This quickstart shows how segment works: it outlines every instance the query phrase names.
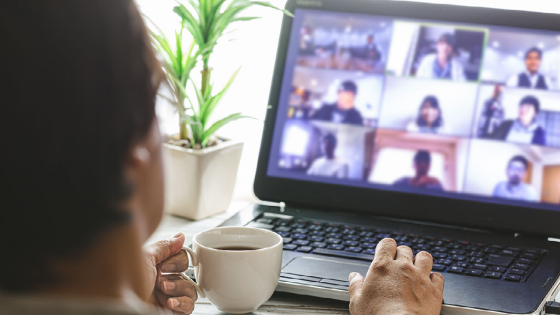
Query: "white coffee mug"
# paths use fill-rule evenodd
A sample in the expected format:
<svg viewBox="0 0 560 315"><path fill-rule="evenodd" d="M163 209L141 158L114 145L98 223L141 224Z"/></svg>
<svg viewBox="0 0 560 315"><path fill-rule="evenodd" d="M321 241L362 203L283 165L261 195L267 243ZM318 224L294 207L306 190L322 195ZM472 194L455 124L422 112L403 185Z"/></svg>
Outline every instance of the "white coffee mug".
<svg viewBox="0 0 560 315"><path fill-rule="evenodd" d="M191 263L195 270L196 283L189 279L195 287L200 297L207 298L221 311L234 314L243 314L253 312L270 298L278 285L281 267L283 246L283 239L276 233L261 229L245 227L223 227L209 230L195 235L193 239L193 249L186 247L184 248L190 256Z"/></svg>

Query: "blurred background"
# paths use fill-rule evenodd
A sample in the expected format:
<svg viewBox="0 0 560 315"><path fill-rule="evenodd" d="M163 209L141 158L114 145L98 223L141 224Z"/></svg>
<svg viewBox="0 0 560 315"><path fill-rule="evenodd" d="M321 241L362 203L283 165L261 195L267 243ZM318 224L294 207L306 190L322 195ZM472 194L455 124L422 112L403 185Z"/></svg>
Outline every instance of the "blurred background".
<svg viewBox="0 0 560 315"><path fill-rule="evenodd" d="M254 200L252 186L257 162L262 130L266 111L282 18L282 14L272 10L254 7L248 10L247 14L262 16L263 18L245 23L238 23L231 36L237 40L218 46L215 56L211 61L212 67L220 70L213 73L213 77L218 85L225 83L236 69L243 65L238 77L229 91L223 99L223 106L219 106L214 117L220 117L237 112L241 112L258 119L239 121L226 127L221 131L220 135L245 141L245 148L241 162L234 199L239 200ZM508 1L500 0L427 0L420 2L443 3L473 6L491 7L555 13L560 13L560 2L549 0L512 0ZM176 3L174 0L136 0L142 12L148 16L171 36L179 22L172 10ZM158 105L158 114L160 118L162 131L169 134L178 132L178 128L172 107L161 100ZM284 7L286 0L269 0L273 5Z"/></svg>

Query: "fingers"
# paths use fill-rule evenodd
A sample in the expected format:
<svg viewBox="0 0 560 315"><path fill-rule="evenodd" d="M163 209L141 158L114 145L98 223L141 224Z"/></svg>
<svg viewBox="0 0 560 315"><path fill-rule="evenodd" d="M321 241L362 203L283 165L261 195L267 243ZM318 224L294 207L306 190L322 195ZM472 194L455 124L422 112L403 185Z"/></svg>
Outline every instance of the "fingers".
<svg viewBox="0 0 560 315"><path fill-rule="evenodd" d="M194 309L194 301L188 297L170 297L161 292L156 292L155 294L158 300L158 301L162 308L166 308L174 312L174 314L191 314Z"/></svg>
<svg viewBox="0 0 560 315"><path fill-rule="evenodd" d="M406 246L400 246L397 248L395 260L405 261L408 262L412 263L413 259L414 256L412 251L411 248L410 248Z"/></svg>
<svg viewBox="0 0 560 315"><path fill-rule="evenodd" d="M430 274L433 266L433 260L432 255L428 253L423 251L424 252L421 252L416 255L414 265L424 273L426 274Z"/></svg>
<svg viewBox="0 0 560 315"><path fill-rule="evenodd" d="M352 273L349 275L349 279L350 285L348 290L350 298L350 301L360 296L361 294L362 289L364 280L363 276L358 273Z"/></svg>
<svg viewBox="0 0 560 315"><path fill-rule="evenodd" d="M196 301L198 297L197 291L193 285L189 282L181 277L177 275L165 275L160 277L160 281L159 285L162 292L171 297L189 297L191 300Z"/></svg>
<svg viewBox="0 0 560 315"><path fill-rule="evenodd" d="M173 273L186 271L189 267L189 259L187 253L181 249L181 251L162 262L161 271L165 273Z"/></svg>
<svg viewBox="0 0 560 315"><path fill-rule="evenodd" d="M146 247L145 250L148 255L150 260L154 266L164 261L170 257L178 253L182 249L184 244L185 238L184 234L180 232L175 235L171 238L157 242Z"/></svg>
<svg viewBox="0 0 560 315"><path fill-rule="evenodd" d="M444 278L440 273L432 273L430 276L430 278L432 282L440 292L443 292L444 288L445 279Z"/></svg>
<svg viewBox="0 0 560 315"><path fill-rule="evenodd" d="M379 264L386 264L394 260L396 256L397 250L397 244L395 240L391 239L382 239L377 246L375 252L374 261L372 262Z"/></svg>

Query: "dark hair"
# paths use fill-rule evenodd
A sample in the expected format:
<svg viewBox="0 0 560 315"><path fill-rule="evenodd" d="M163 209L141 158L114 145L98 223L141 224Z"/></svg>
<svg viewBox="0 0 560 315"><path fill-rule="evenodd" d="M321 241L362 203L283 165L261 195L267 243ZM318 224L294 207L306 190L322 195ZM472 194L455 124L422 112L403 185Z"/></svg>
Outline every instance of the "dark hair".
<svg viewBox="0 0 560 315"><path fill-rule="evenodd" d="M344 81L339 87L338 91L339 93L345 91L351 92L355 94L357 94L358 88L355 82L351 81Z"/></svg>
<svg viewBox="0 0 560 315"><path fill-rule="evenodd" d="M519 162L523 164L526 170L528 170L529 166L529 162L528 159L523 156L519 155L516 155L518 156L514 156L510 161L509 160L508 167L514 162Z"/></svg>
<svg viewBox="0 0 560 315"><path fill-rule="evenodd" d="M424 162L430 164L431 162L431 155L429 151L424 150L420 150L415 154L414 158L414 162L417 163Z"/></svg>
<svg viewBox="0 0 560 315"><path fill-rule="evenodd" d="M439 113L439 116L432 126L435 128L439 128L443 126L442 110L439 104L439 100L434 96L429 96L425 97L420 106L417 119L417 125L420 127L426 127L428 124L424 119L422 116L422 110L425 104L428 103L432 109L433 108L438 109Z"/></svg>
<svg viewBox="0 0 560 315"><path fill-rule="evenodd" d="M456 39L454 35L450 33L443 33L445 34L441 35L438 41L439 42L443 41L452 47L454 52L456 49Z"/></svg>
<svg viewBox="0 0 560 315"><path fill-rule="evenodd" d="M8 123L1 124L3 151L0 158L0 177L6 185L2 192L2 213L0 221L1 246L5 254L0 263L0 291L19 292L35 290L63 279L49 268L53 261L78 257L94 244L104 232L130 220L128 212L118 206L130 197L133 188L124 179L124 162L131 149L148 135L155 118L155 100L161 75L157 61L141 16L132 0L73 0L69 1L34 1L32 7L28 1L4 1L0 3L0 41L3 45L1 56L3 82L0 87L4 99L2 116Z"/></svg>
<svg viewBox="0 0 560 315"><path fill-rule="evenodd" d="M520 106L526 104L531 105L535 108L535 112L538 114L540 111L540 102L536 97L532 96L525 96L520 102Z"/></svg>
<svg viewBox="0 0 560 315"><path fill-rule="evenodd" d="M539 59L542 59L543 53L541 49L534 47L528 50L525 55L525 59L528 59L530 54L533 53L537 53L539 55Z"/></svg>
<svg viewBox="0 0 560 315"><path fill-rule="evenodd" d="M335 147L337 146L337 141L338 143L336 136L335 136L332 134L328 134L323 137L323 141Z"/></svg>

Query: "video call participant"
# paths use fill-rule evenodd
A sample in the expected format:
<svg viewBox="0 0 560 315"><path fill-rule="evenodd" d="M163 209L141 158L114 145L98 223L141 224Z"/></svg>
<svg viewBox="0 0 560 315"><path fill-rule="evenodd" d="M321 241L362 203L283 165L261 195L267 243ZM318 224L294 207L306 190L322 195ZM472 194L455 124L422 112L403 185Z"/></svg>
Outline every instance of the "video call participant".
<svg viewBox="0 0 560 315"><path fill-rule="evenodd" d="M315 176L331 177L332 178L344 179L348 178L349 168L347 163L336 158L335 153L336 148L338 142L336 136L329 134L322 138L321 149L324 156L315 160L310 168L307 173L308 175Z"/></svg>
<svg viewBox="0 0 560 315"><path fill-rule="evenodd" d="M505 116L505 112L504 108L502 104L503 98L503 93L501 85L496 85L494 91L493 96L485 102L483 111L479 126L478 136L482 138L491 138L493 133L498 129L504 120Z"/></svg>
<svg viewBox="0 0 560 315"><path fill-rule="evenodd" d="M437 134L440 133L444 133L444 128L443 123L442 112L441 108L439 104L439 100L434 96L427 96L423 101L419 109L418 113L418 117L407 126L407 130L411 132L418 132L433 133Z"/></svg>
<svg viewBox="0 0 560 315"><path fill-rule="evenodd" d="M405 177L395 182L393 186L397 187L406 188L419 188L437 191L443 191L444 189L440 181L436 178L429 176L431 165L431 153L425 150L420 150L415 154L414 161L415 177L411 178L409 177Z"/></svg>
<svg viewBox="0 0 560 315"><path fill-rule="evenodd" d="M428 55L423 58L417 71L416 77L421 78L444 79L449 79L455 81L465 81L466 79L462 64L454 58L456 51L456 40L454 35L447 33L441 36L436 45L436 53Z"/></svg>
<svg viewBox="0 0 560 315"><path fill-rule="evenodd" d="M300 45L299 54L303 56L311 56L315 55L315 46L314 42L313 29L309 26L305 25L307 26L303 26L300 32Z"/></svg>
<svg viewBox="0 0 560 315"><path fill-rule="evenodd" d="M499 198L519 200L530 201L536 202L538 199L536 191L531 186L524 183L523 182L526 177L529 166L529 162L524 156L515 156L509 161L506 174L507 173L508 180L500 183L494 188L493 196Z"/></svg>
<svg viewBox="0 0 560 315"><path fill-rule="evenodd" d="M549 79L543 75L539 73L542 62L543 53L541 49L535 48L531 48L526 52L525 57L525 61L526 71L512 77L508 80L507 85L511 87L519 87L537 89L545 90L549 90L552 86Z"/></svg>
<svg viewBox="0 0 560 315"><path fill-rule="evenodd" d="M540 110L540 102L535 96L527 96L521 100L519 110L519 117L515 120L505 120L494 133L493 138L499 140L504 140L517 143L540 145L546 145L546 132L544 128L537 123L537 116Z"/></svg>
<svg viewBox="0 0 560 315"><path fill-rule="evenodd" d="M363 125L363 118L360 112L355 107L355 99L358 91L357 86L353 81L345 81L340 86L338 90L338 99L336 104L325 104L312 116L312 120L327 121L337 123L356 125Z"/></svg>

